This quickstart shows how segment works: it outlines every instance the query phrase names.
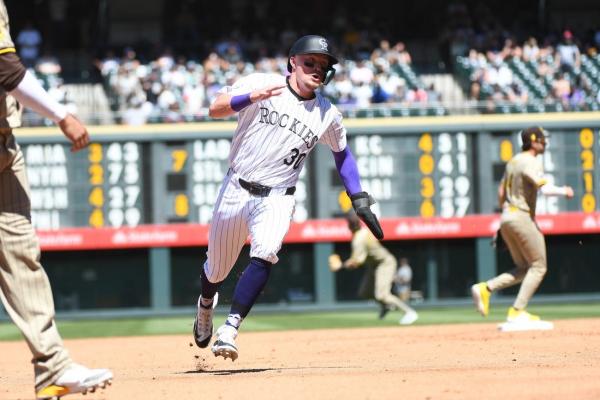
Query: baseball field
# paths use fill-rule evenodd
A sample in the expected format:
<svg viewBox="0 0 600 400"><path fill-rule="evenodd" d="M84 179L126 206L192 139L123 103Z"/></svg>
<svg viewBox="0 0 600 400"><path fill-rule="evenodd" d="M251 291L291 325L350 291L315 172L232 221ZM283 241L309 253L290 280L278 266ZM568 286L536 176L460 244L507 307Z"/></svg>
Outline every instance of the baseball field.
<svg viewBox="0 0 600 400"><path fill-rule="evenodd" d="M420 319L415 325L406 327L397 324L399 313L390 313L383 322L377 319L376 310L336 313L252 314L245 323L238 339L240 358L234 362L214 358L208 349L202 350L193 345L190 334L193 318L128 319L93 321L59 321L59 327L74 358L85 365L111 367L116 378L110 388L85 396L69 395L69 399L427 399L600 399L600 304L533 305L530 310L555 323L555 330L504 333L497 330L497 324L504 319L504 307L495 309L487 320L480 319L471 308L419 309ZM30 353L13 324L1 323L0 329L0 399L32 399L33 395ZM218 314L215 322L220 323L224 315Z"/></svg>

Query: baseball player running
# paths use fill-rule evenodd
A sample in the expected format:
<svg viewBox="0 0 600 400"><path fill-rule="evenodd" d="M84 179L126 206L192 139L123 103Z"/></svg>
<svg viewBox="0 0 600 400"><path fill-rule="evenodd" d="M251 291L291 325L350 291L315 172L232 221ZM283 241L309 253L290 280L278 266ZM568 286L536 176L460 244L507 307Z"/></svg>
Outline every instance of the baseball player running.
<svg viewBox="0 0 600 400"><path fill-rule="evenodd" d="M338 62L331 50L329 42L322 36L310 35L296 40L289 53L288 64L289 77L276 74L250 74L228 87L224 87L210 107L210 116L214 118L226 118L238 112L238 125L233 137L229 158L229 170L224 180L215 205L209 236L207 259L201 271L201 290L193 332L196 344L203 349L209 345L213 331L213 309L218 288L230 272L246 239L250 234L250 262L240 277L235 288L230 312L224 324L218 329L211 349L214 355L234 360L239 356L235 341L242 321L248 314L268 280L272 265L278 262L277 254L290 225L295 204L294 195L296 183L307 156L319 142L325 144L332 150L338 171L357 213L380 240L384 235L377 219L369 207L375 202L361 187L357 166L348 146L340 112L316 90L331 80L335 72L332 66Z"/></svg>
<svg viewBox="0 0 600 400"><path fill-rule="evenodd" d="M352 233L352 252L350 258L342 262L341 257L337 254L332 254L329 258L329 266L332 272L337 272L343 268L354 269L363 266L373 266L375 278L375 299L382 305L382 319L388 310L399 309L403 311L404 315L399 322L403 325L409 325L415 322L418 318L416 311L409 306L397 296L391 293L397 268L397 260L373 235L370 231L361 226L360 220L354 212L349 212L346 217L348 222L348 226Z"/></svg>
<svg viewBox="0 0 600 400"><path fill-rule="evenodd" d="M562 195L568 198L573 198L573 189L569 186L558 187L545 181L541 160L537 156L544 153L547 145L548 134L543 128L535 126L524 129L521 133L522 151L509 161L498 189L498 200L502 209L500 233L509 250L516 269L472 286L472 296L477 310L484 316L488 316L490 296L492 292L521 283L517 297L508 311L507 322L527 324L540 320L539 316L530 314L526 310L529 301L537 289L546 272L547 268L545 240L535 221L535 215L538 189L545 195Z"/></svg>
<svg viewBox="0 0 600 400"><path fill-rule="evenodd" d="M57 397L73 393L92 391L99 386L105 386L113 377L112 372L106 369L89 369L73 362L63 344L55 323L53 298L48 278L40 263L40 248L31 221L29 188L23 155L13 135L13 128L20 126L21 119L19 102L57 123L64 134L71 141L73 152L88 146L89 138L86 128L45 92L34 76L27 72L16 53L9 32L9 22L4 0L0 0L0 297L6 310L22 333L33 355L36 397L42 399Z"/></svg>

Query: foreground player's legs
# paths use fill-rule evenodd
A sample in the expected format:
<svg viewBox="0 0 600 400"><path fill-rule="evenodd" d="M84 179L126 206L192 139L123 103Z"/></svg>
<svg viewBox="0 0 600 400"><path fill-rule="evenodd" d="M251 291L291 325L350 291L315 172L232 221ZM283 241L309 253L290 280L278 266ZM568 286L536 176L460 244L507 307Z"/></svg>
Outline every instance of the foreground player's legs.
<svg viewBox="0 0 600 400"><path fill-rule="evenodd" d="M235 342L238 330L243 320L248 314L267 283L272 265L278 261L277 253L281 247L282 241L289 228L295 201L292 196L273 196L254 200L255 206L249 220L249 227L252 239L250 256L251 261L244 271L239 280L234 291L233 301L230 312L225 324L217 332L217 338L211 349L216 356L221 356L235 360L239 354Z"/></svg>
<svg viewBox="0 0 600 400"><path fill-rule="evenodd" d="M53 298L48 278L40 263L40 250L34 229L31 224L29 194L29 188L23 156L21 152L16 150L14 140L9 144L7 136L0 135L0 162L5 165L2 153L11 158L15 151L14 159L0 174L0 296L7 312L22 333L33 355L32 362L34 366L36 390L41 389L54 381L72 362L63 344L55 323Z"/></svg>
<svg viewBox="0 0 600 400"><path fill-rule="evenodd" d="M109 384L113 376L111 371L106 369L89 369L72 362L59 334L54 318L54 304L49 280L39 261L40 257L40 250L35 232L31 223L29 193L29 186L22 152L18 150L11 135L0 135L0 182L0 297L8 313L22 333L33 355L32 362L34 366L36 397L42 399L88 391Z"/></svg>

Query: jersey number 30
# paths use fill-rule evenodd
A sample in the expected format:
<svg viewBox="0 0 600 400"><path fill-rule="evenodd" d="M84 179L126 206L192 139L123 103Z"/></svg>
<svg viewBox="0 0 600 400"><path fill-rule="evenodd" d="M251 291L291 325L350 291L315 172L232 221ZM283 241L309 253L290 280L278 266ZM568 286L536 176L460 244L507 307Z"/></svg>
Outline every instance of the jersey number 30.
<svg viewBox="0 0 600 400"><path fill-rule="evenodd" d="M289 166L293 164L293 169L298 169L304 159L307 155L306 153L300 153L300 151L296 148L291 149L291 154L289 158L285 158L283 161L284 164Z"/></svg>

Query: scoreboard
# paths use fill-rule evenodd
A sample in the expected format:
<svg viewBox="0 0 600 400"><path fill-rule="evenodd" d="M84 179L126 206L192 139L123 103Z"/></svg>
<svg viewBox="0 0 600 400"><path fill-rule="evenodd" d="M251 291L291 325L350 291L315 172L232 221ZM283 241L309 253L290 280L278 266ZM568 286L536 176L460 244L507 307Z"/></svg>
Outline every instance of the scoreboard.
<svg viewBox="0 0 600 400"><path fill-rule="evenodd" d="M88 149L74 154L70 154L69 145L56 143L36 144L21 144L26 162L31 194L32 216L35 227L39 229L57 229L67 227L88 226L94 228L132 226L151 222L143 215L147 206L144 200L145 181L142 176L145 153L143 144L132 141L91 143Z"/></svg>
<svg viewBox="0 0 600 400"><path fill-rule="evenodd" d="M355 119L344 120L363 186L378 202L373 206L385 233L386 246L396 255L406 255L423 268L416 282L430 300L468 296L468 283L484 279L509 266L508 254L498 254L488 245L499 224L497 189L508 161L520 151L520 129L538 124L550 131L549 146L541 158L548 181L574 187L575 199L539 196L536 224L548 238L548 249L554 272L547 278L546 293L597 292L594 268L600 232L600 113L578 113ZM163 312L173 306L194 304L197 294L198 264L208 243L212 209L229 166L228 158L235 122L208 122L199 124L168 124L137 127L117 126L89 127L92 143L81 152L71 153L69 145L57 128L26 128L14 131L26 161L31 192L32 216L49 275L56 287L58 309L72 298L62 293L78 293L82 308L147 307ZM299 301L330 305L356 296L345 289L358 286L358 274L345 283L325 268L328 256L338 248L347 250L352 236L344 219L340 219L345 191L328 146L317 146L307 161L297 184L294 220L285 239L286 252L275 274L277 291L266 294L266 302L279 305ZM85 291L92 270L99 291ZM81 254L87 254L84 273L81 269ZM447 282L450 275L452 283L438 290L438 282ZM242 256L236 267L241 270L247 260Z"/></svg>
<svg viewBox="0 0 600 400"><path fill-rule="evenodd" d="M578 117L538 115L517 118L481 117L396 118L346 121L350 145L355 156L364 188L376 198L375 211L383 218L415 217L424 218L459 218L497 212L496 189L508 160L520 150L519 130L529 125L540 124L550 131L549 145L542 159L548 181L574 187L575 199L568 201L561 197L540 197L538 214L557 214L565 212L597 213L600 182L600 119L596 113L586 119L582 112ZM222 179L227 172L230 143L235 123L174 125L160 125L136 128L117 127L90 129L93 141L87 150L70 154L68 143L57 132L40 134L38 129L21 129L16 135L26 159L30 186L34 227L41 230L59 230L67 228L134 228L141 225L194 223L209 224ZM294 222L340 216L339 198L344 189L335 169L333 158L326 146L319 146L307 161L297 186Z"/></svg>
<svg viewBox="0 0 600 400"><path fill-rule="evenodd" d="M591 213L598 210L597 199L599 193L600 177L599 178L600 162L598 156L600 149L600 130L587 128L576 129L557 129L551 131L546 152L540 156L546 176L546 180L559 186L566 185L572 186L575 194L574 199L568 200L563 197L547 197L542 195L538 197L537 214L556 214L566 211L578 211L586 213ZM507 131L493 133L491 160L494 176L493 182L495 187L500 182L505 164L513 155L520 151L520 139L518 133Z"/></svg>
<svg viewBox="0 0 600 400"><path fill-rule="evenodd" d="M162 143L158 148L154 158L158 163L157 184L164 185L164 196L165 204L160 209L157 220L168 223L177 222L191 222L208 223L212 215L212 207L216 200L220 184L228 169L227 163L230 143L229 139L210 139L206 140L180 141Z"/></svg>
<svg viewBox="0 0 600 400"><path fill-rule="evenodd" d="M464 132L444 133L415 132L401 135L384 135L376 134L351 136L350 143L358 165L363 189L370 193L377 201L375 207L381 216L461 217L473 212L472 185L471 135ZM336 189L344 191L340 181Z"/></svg>

